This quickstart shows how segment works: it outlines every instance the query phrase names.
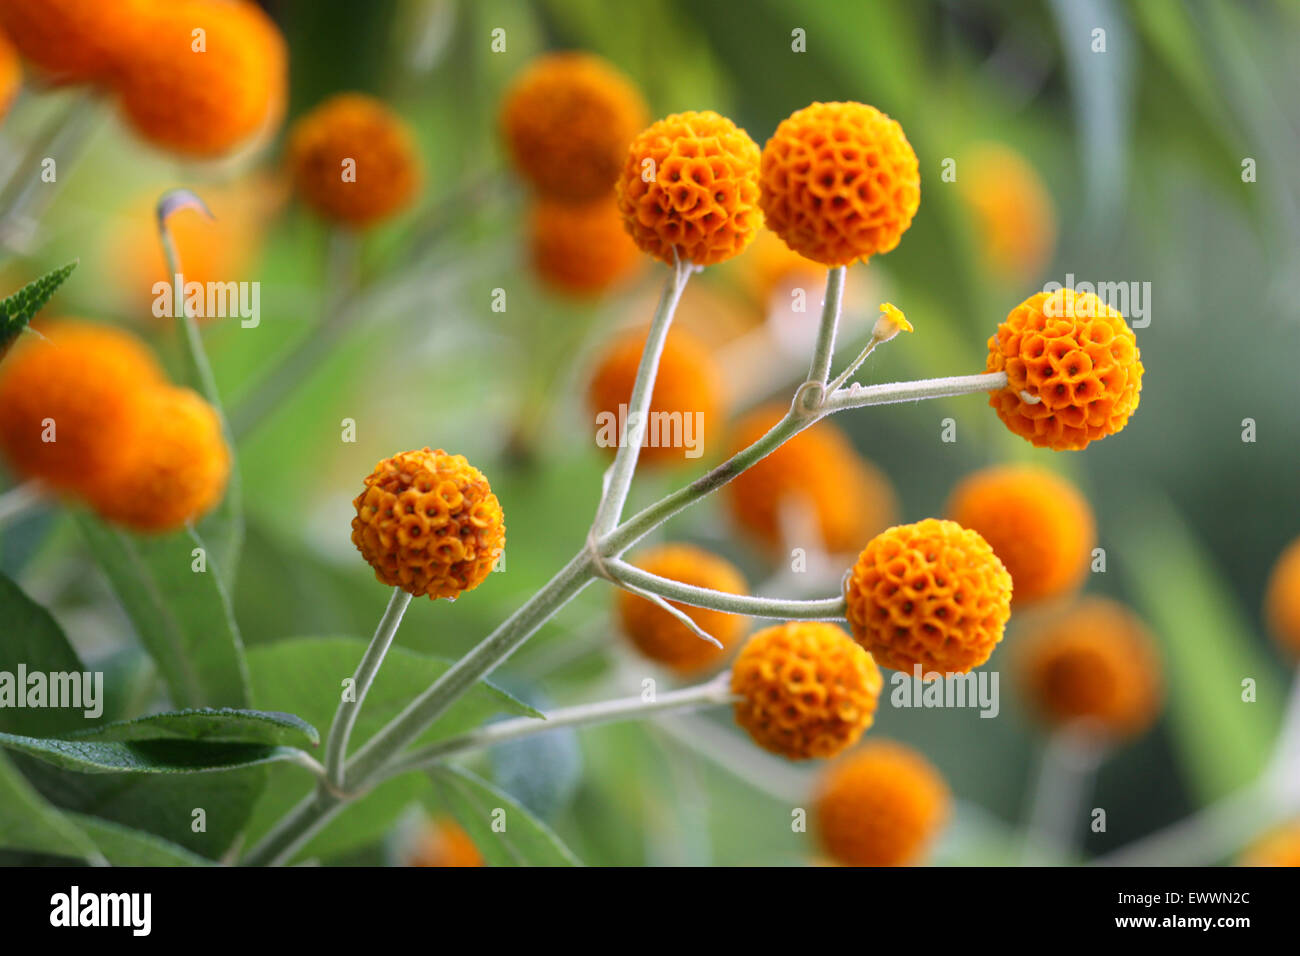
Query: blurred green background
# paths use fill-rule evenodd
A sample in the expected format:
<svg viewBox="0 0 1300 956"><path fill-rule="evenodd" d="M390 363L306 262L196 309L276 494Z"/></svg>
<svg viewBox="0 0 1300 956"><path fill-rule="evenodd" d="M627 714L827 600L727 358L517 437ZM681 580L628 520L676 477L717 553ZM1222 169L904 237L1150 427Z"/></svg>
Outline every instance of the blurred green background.
<svg viewBox="0 0 1300 956"><path fill-rule="evenodd" d="M472 646L582 546L604 468L581 400L590 352L667 274L659 266L636 287L591 304L556 297L530 275L522 238L527 196L506 165L497 129L501 91L537 53L577 47L605 56L638 83L655 113L715 108L763 143L783 117L814 100L861 99L899 119L921 159L922 208L897 251L851 270L871 293L849 294L848 311L867 318L888 297L917 327L872 358L865 376L882 381L982 371L987 339L1011 307L1052 280L1150 282L1150 325L1136 331L1146 369L1141 407L1125 431L1077 454L1036 450L1006 430L980 396L862 410L836 420L898 487L905 521L940 514L952 485L971 469L1013 459L1045 463L1079 482L1094 507L1109 564L1086 588L1131 603L1161 640L1169 698L1158 727L1105 761L1088 805L1107 808L1108 832L1087 834L1084 850L1105 854L1251 782L1269 761L1292 674L1265 634L1259 610L1270 565L1300 529L1300 416L1294 358L1300 351L1300 181L1295 171L1300 115L1294 52L1300 45L1300 3L1287 2L881 2L510 0L271 0L292 52L289 121L333 92L358 88L387 100L414 126L427 174L419 207L364 239L359 313L312 375L239 444L248 533L235 592L235 614L250 647L303 635L369 635L388 597L349 543L351 500L377 459L424 444L463 453L489 476L508 517L507 568L457 603L415 601L398 642L450 658ZM587 863L802 863L815 855L789 822L815 770L764 757L720 713L552 735L473 763L544 816ZM249 227L243 277L262 281L262 325L249 330L228 319L204 330L226 405L233 410L280 357L314 335L328 293L327 229L282 194L278 151L203 167L177 163L138 143L107 115L29 247L3 267L6 288L77 256L82 265L48 312L115 320L150 336L167 356L177 345L121 287L118 264L130 230L164 189L184 185L207 197L251 189L272 209ZM1005 675L1000 717L982 721L975 711L896 710L883 702L874 733L913 743L942 769L961 805L936 860L989 864L1014 860L1045 736L1027 720ZM135 674L140 664L128 626L65 516L50 510L4 530L0 566L53 611L84 656ZM634 693L647 670L619 642L606 586L587 589L496 675L502 685L542 706ZM1028 273L1000 275L982 258L980 223L941 172L944 162L988 141L1011 147L1038 172L1056 213L1050 253ZM719 502L705 501L659 535L700 541L736 560L754 583L776 572L732 533ZM723 451L715 441L697 466L639 477L634 507L689 479ZM66 93L20 102L3 135L20 141ZM380 860L389 844L361 828L329 860ZM797 362L782 376L743 385L750 397L787 397L801 372ZM381 823L423 795L403 791ZM1258 702L1242 703L1241 680L1258 681ZM339 440L344 418L356 420L356 443ZM957 441L941 441L942 419L955 419ZM506 52L489 49L494 28L506 30ZM507 311L491 310L495 288L507 290ZM1258 440L1242 441L1243 419L1255 420ZM1244 159L1256 161L1257 181L1242 182ZM792 51L793 30L805 30L806 52Z"/></svg>

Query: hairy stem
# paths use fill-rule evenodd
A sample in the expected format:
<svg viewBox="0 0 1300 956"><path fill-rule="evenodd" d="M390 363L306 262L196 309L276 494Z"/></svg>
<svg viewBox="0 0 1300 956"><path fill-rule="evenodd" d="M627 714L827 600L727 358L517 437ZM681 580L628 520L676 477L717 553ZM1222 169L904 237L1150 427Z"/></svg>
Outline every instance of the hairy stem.
<svg viewBox="0 0 1300 956"><path fill-rule="evenodd" d="M747 616L788 620L838 621L844 619L846 606L843 594L821 599L806 600L773 598L729 593L682 583L653 574L617 559L606 561L606 570L619 582L625 582L637 588L687 605Z"/></svg>
<svg viewBox="0 0 1300 956"><path fill-rule="evenodd" d="M843 292L847 267L839 266L828 270L827 281L819 327L808 375L808 381L824 384L828 381L832 363L837 329L842 307Z"/></svg>
<svg viewBox="0 0 1300 956"><path fill-rule="evenodd" d="M729 703L733 700L728 672L708 682L662 694L647 702L641 695L564 708L553 711L542 720L526 717L497 722L411 752L382 769L377 778L378 783L407 772L430 769L446 758L463 752L491 747L504 742L548 732L565 727L584 726Z"/></svg>
<svg viewBox="0 0 1300 956"><path fill-rule="evenodd" d="M993 391L1006 387L1007 379L1005 372L994 372L865 386L856 384L839 390L827 397L822 410L826 413L834 413L855 408L935 398L949 397Z"/></svg>
<svg viewBox="0 0 1300 956"><path fill-rule="evenodd" d="M411 594L399 588L394 588L388 604L374 635L354 675L353 700L340 700L326 743L325 764L327 779L332 786L342 789L344 781L344 765L348 742L366 695L378 672L412 598Z"/></svg>

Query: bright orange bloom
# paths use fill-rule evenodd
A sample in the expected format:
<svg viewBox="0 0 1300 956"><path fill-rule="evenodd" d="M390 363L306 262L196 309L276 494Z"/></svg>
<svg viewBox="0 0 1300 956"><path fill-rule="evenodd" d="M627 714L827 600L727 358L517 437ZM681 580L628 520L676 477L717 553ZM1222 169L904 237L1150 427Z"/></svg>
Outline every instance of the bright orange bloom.
<svg viewBox="0 0 1300 956"><path fill-rule="evenodd" d="M973 214L979 251L990 270L1010 281L1024 281L1037 276L1052 254L1056 239L1055 213L1050 195L1034 167L1015 150L1001 144L983 143L972 148L960 157L956 184L961 197Z"/></svg>
<svg viewBox="0 0 1300 956"><path fill-rule="evenodd" d="M22 70L17 51L4 34L0 31L0 122L2 122L22 86Z"/></svg>
<svg viewBox="0 0 1300 956"><path fill-rule="evenodd" d="M484 865L483 857L471 839L457 823L448 818L440 818L429 822L422 832L418 844L406 865L414 867L479 867Z"/></svg>
<svg viewBox="0 0 1300 956"><path fill-rule="evenodd" d="M0 0L0 25L24 58L37 68L45 80L59 84L103 80L118 63L129 45L128 38L134 21L164 3L157 0Z"/></svg>
<svg viewBox="0 0 1300 956"><path fill-rule="evenodd" d="M1300 657L1300 538L1296 538L1281 554L1273 567L1267 587L1265 602L1265 616L1269 627L1276 640L1295 657Z"/></svg>
<svg viewBox="0 0 1300 956"><path fill-rule="evenodd" d="M1143 368L1135 336L1122 315L1091 293L1078 294L1072 288L1035 294L1013 310L989 340L988 372L1006 371L1009 385L990 394L990 404L1008 428L1037 446L1061 450L1078 450L1123 428L1139 404Z"/></svg>
<svg viewBox="0 0 1300 956"><path fill-rule="evenodd" d="M965 673L985 662L1001 639L1010 613L1012 578L987 542L979 534L948 520L926 519L916 523L891 527L870 541L845 579L848 618L854 638L883 666L911 673L918 664L923 674Z"/></svg>
<svg viewBox="0 0 1300 956"><path fill-rule="evenodd" d="M505 531L503 511L486 478L462 456L428 449L404 452L379 462L365 481L365 490L353 500L357 515L352 522L352 541L383 583L421 596L454 598L478 586L492 570L505 548Z"/></svg>
<svg viewBox="0 0 1300 956"><path fill-rule="evenodd" d="M617 609L623 632L644 656L684 675L696 674L719 663L744 631L746 618L737 615L670 602L724 646L719 648L704 640L661 607L626 590L619 590L617 600ZM747 585L743 575L729 562L700 548L683 544L670 544L648 551L637 558L633 563L645 571L677 582L734 594L745 594Z"/></svg>
<svg viewBox="0 0 1300 956"><path fill-rule="evenodd" d="M637 248L624 229L613 196L587 203L575 204L542 198L533 205L530 229L532 263L537 274L545 283L562 292L580 296L600 295L629 276L641 263Z"/></svg>
<svg viewBox="0 0 1300 956"><path fill-rule="evenodd" d="M1239 865L1257 867L1300 867L1300 822L1292 822L1274 830L1250 847L1240 858Z"/></svg>
<svg viewBox="0 0 1300 956"><path fill-rule="evenodd" d="M714 111L677 113L653 123L632 141L616 186L619 206L632 238L643 251L670 265L679 258L699 266L713 265L737 255L750 243L763 223L758 207L758 147L743 129Z"/></svg>
<svg viewBox="0 0 1300 956"><path fill-rule="evenodd" d="M762 151L762 208L768 227L798 254L828 266L846 265L894 249L915 215L921 198L918 160L899 123L870 105L852 102L814 103L792 114L778 126Z"/></svg>

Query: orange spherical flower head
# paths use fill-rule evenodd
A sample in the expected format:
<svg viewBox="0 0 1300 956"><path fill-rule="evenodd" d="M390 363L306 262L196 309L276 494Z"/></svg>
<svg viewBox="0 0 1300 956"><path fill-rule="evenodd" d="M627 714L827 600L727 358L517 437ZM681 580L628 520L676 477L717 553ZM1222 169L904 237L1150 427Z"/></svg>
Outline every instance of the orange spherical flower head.
<svg viewBox="0 0 1300 956"><path fill-rule="evenodd" d="M1256 867L1300 867L1300 822L1293 822L1271 832L1244 852L1239 860L1238 865Z"/></svg>
<svg viewBox="0 0 1300 956"><path fill-rule="evenodd" d="M977 533L949 520L928 519L915 523L892 527L871 539L844 580L848 619L854 638L884 666L910 673L919 667L922 675L965 673L986 662L1001 639L1010 613L1012 578L989 544Z"/></svg>
<svg viewBox="0 0 1300 956"><path fill-rule="evenodd" d="M1020 603L1055 597L1076 590L1087 571L1095 539L1095 524L1090 505L1074 485L1046 469L1028 466L1007 466L985 469L964 479L953 492L947 511L959 525L977 532L990 544L1013 578L1015 602Z"/></svg>
<svg viewBox="0 0 1300 956"><path fill-rule="evenodd" d="M485 865L482 856L471 839L458 824L447 818L440 818L425 827L407 863L411 867L479 867Z"/></svg>
<svg viewBox="0 0 1300 956"><path fill-rule="evenodd" d="M681 259L699 266L715 265L742 252L763 225L759 206L759 149L745 131L714 111L676 113L652 124L632 141L616 186L619 206L632 239L644 252L670 265Z"/></svg>
<svg viewBox="0 0 1300 956"><path fill-rule="evenodd" d="M296 121L288 141L288 162L296 190L305 203L326 219L356 227L370 226L408 206L419 189L420 161L414 138L405 122L382 102L370 96L346 92L330 98Z"/></svg>
<svg viewBox="0 0 1300 956"><path fill-rule="evenodd" d="M384 583L421 596L453 598L478 586L493 569L505 546L504 514L484 475L461 456L427 448L405 452L379 462L365 481L365 489L354 501L357 515L352 522L352 541Z"/></svg>
<svg viewBox="0 0 1300 956"><path fill-rule="evenodd" d="M1085 720L1104 736L1125 737L1144 732L1156 718L1162 696L1159 657L1155 643L1140 620L1128 609L1106 598L1088 598L1031 631L1016 647L1019 683L1029 704L1042 720L1054 726Z"/></svg>
<svg viewBox="0 0 1300 956"><path fill-rule="evenodd" d="M287 51L279 29L257 5L247 0L175 0L151 5L136 19L127 48L112 78L127 120L140 136L159 147L185 156L210 157L227 154L280 121L287 94Z"/></svg>
<svg viewBox="0 0 1300 956"><path fill-rule="evenodd" d="M1143 368L1135 336L1122 315L1094 295L1065 288L1049 293L1038 293L1014 308L989 341L988 372L1006 372L1009 385L990 394L990 404L1009 429L1038 446L1061 450L1078 450L1123 428L1139 404Z"/></svg>
<svg viewBox="0 0 1300 956"><path fill-rule="evenodd" d="M67 320L42 324L43 337L31 335L21 337L0 365L0 449L11 466L25 477L38 479L58 491L80 491L92 486L117 464L139 421L150 390L164 383L161 369L145 346L128 333L106 326Z"/></svg>
<svg viewBox="0 0 1300 956"><path fill-rule="evenodd" d="M876 739L831 765L822 777L815 802L815 819L820 842L833 861L846 866L903 866L918 862L949 816L951 795L943 777L922 755L903 745Z"/></svg>
<svg viewBox="0 0 1300 956"><path fill-rule="evenodd" d="M22 86L22 70L17 51L2 32L0 32L0 122L3 120Z"/></svg>
<svg viewBox="0 0 1300 956"><path fill-rule="evenodd" d="M1034 167L1017 152L1001 144L979 144L959 159L957 184L960 196L972 213L982 256L992 271L1009 280L1029 278L1038 273L1052 253L1056 236L1055 214L1050 195Z"/></svg>
<svg viewBox="0 0 1300 956"><path fill-rule="evenodd" d="M745 626L745 617L719 611L688 606L673 602L673 606L684 612L703 630L718 640L724 647L719 648L701 638L684 624L657 605L626 590L619 590L617 608L622 630L644 656L683 675L698 673L718 663L740 636ZM650 573L682 583L734 594L746 594L747 584L742 574L729 562L697 547L678 544L660 547L644 554L635 561L636 566Z"/></svg>
<svg viewBox="0 0 1300 956"><path fill-rule="evenodd" d="M918 160L899 123L872 106L851 102L815 103L796 112L781 123L762 151L762 204L767 225L798 254L831 267L846 265L894 249L914 218L921 198Z"/></svg>
<svg viewBox="0 0 1300 956"><path fill-rule="evenodd" d="M517 170L541 193L568 202L585 202L610 195L629 142L647 121L648 110L638 90L626 77L601 58L586 53L564 52L539 57L515 79L505 96L501 119L505 142Z"/></svg>
<svg viewBox="0 0 1300 956"><path fill-rule="evenodd" d="M230 472L231 456L217 411L198 394L186 388L158 387L149 391L148 400L140 410L139 426L112 469L85 492L88 503L102 518L139 532L158 533L173 531L200 519L222 499Z"/></svg>
<svg viewBox="0 0 1300 956"><path fill-rule="evenodd" d="M595 296L605 292L630 275L641 262L638 251L625 231L615 202L612 196L592 202L577 204L542 198L533 207L530 226L530 240L532 261L536 274L548 285L560 292L581 297Z"/></svg>
<svg viewBox="0 0 1300 956"><path fill-rule="evenodd" d="M735 704L735 719L762 748L795 760L833 757L856 742L873 721L883 680L873 658L834 625L816 622L793 622L760 630L748 640L732 667L731 691L742 698Z"/></svg>
<svg viewBox="0 0 1300 956"><path fill-rule="evenodd" d="M1267 587L1265 601L1265 615L1269 628L1277 641L1293 655L1300 659L1300 537L1289 545L1279 557L1271 572Z"/></svg>
<svg viewBox="0 0 1300 956"><path fill-rule="evenodd" d="M21 53L39 72L44 80L57 84L89 82L103 79L123 56L132 21L156 4L154 0L0 0L0 25Z"/></svg>
<svg viewBox="0 0 1300 956"><path fill-rule="evenodd" d="M650 403L639 461L654 465L679 463L700 457L715 426L722 421L722 376L710 352L692 334L674 327L666 338ZM588 390L588 406L595 417L597 445L616 451L622 435L646 337L645 330L633 330L615 338L600 357Z"/></svg>
<svg viewBox="0 0 1300 956"><path fill-rule="evenodd" d="M852 552L862 541L893 523L897 514L897 498L889 479L855 450L847 436L828 420L804 430L726 485L728 503L736 524L771 549L800 544L798 536L806 524L821 537L817 545L832 553ZM765 406L743 417L734 428L728 451L733 455L757 441L786 415L784 407Z"/></svg>

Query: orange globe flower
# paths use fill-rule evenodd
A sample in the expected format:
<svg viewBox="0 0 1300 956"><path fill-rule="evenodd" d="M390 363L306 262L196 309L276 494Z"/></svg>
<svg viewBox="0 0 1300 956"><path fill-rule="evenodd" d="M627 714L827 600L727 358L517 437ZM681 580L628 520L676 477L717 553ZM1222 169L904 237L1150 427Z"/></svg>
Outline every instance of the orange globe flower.
<svg viewBox="0 0 1300 956"><path fill-rule="evenodd" d="M979 534L948 520L926 519L916 523L892 527L873 538L859 556L845 581L847 615L854 637L883 666L911 673L918 666L923 675L968 672L986 661L1002 637L1010 612L1012 579L992 548Z"/></svg>
<svg viewBox="0 0 1300 956"><path fill-rule="evenodd" d="M288 141L288 164L297 193L309 207L326 219L355 227L367 227L408 207L419 188L420 162L414 138L406 123L379 100L359 93L342 93L327 100L295 122Z"/></svg>
<svg viewBox="0 0 1300 956"><path fill-rule="evenodd" d="M1006 372L1009 385L990 394L990 404L1008 428L1037 446L1061 450L1078 450L1123 428L1139 404L1143 367L1134 335L1121 314L1091 293L1080 294L1069 288L1035 295L1013 309L989 342L988 372Z"/></svg>
<svg viewBox="0 0 1300 956"><path fill-rule="evenodd" d="M1162 697L1159 658L1154 642L1139 619L1123 606L1104 598L1089 598L1025 635L1015 649L1019 684L1032 710L1046 723L1055 726L1084 721L1096 732L1106 737L1123 738L1145 731L1156 718Z"/></svg>
<svg viewBox="0 0 1300 956"><path fill-rule="evenodd" d="M918 862L949 816L951 801L949 790L941 775L925 758L907 746L877 739L831 765L822 777L815 803L815 817L822 847L835 862L849 866L902 866Z"/></svg>
<svg viewBox="0 0 1300 956"><path fill-rule="evenodd" d="M792 114L778 126L762 151L762 209L768 226L798 254L831 267L846 265L894 249L914 218L921 198L918 160L899 123L873 107L855 102L814 103Z"/></svg>
<svg viewBox="0 0 1300 956"><path fill-rule="evenodd" d="M515 79L505 96L501 120L505 142L518 172L543 194L568 202L584 202L609 196L631 139L645 124L649 112L636 86L603 59L586 53L565 52L539 57Z"/></svg>
<svg viewBox="0 0 1300 956"><path fill-rule="evenodd" d="M1270 574L1265 597L1265 615L1268 626L1278 643L1296 657L1300 657L1300 538L1296 538L1279 556Z"/></svg>
<svg viewBox="0 0 1300 956"><path fill-rule="evenodd" d="M743 632L746 619L737 615L670 602L675 607L687 614L700 628L724 645L721 649L704 640L661 607L626 590L619 590L617 600L617 609L623 632L644 656L683 675L692 675L708 669L721 661ZM682 544L661 546L642 555L633 563L647 572L682 583L734 594L745 594L747 586L744 577L731 563L698 547Z"/></svg>
<svg viewBox="0 0 1300 956"><path fill-rule="evenodd" d="M70 320L42 323L43 338L33 335L21 337L0 365L0 449L14 470L25 477L37 479L57 490L78 492L93 486L118 464L141 418L151 390L163 384L162 371L150 352L135 337L114 328Z"/></svg>
<svg viewBox="0 0 1300 956"><path fill-rule="evenodd" d="M421 833L417 844L406 865L414 867L479 867L484 865L483 857L471 839L459 825L449 818L439 818L428 823Z"/></svg>
<svg viewBox="0 0 1300 956"><path fill-rule="evenodd" d="M352 522L352 541L383 583L421 596L453 598L478 586L493 569L505 546L504 515L487 479L463 457L427 448L405 452L379 462L365 481L365 490L353 500L357 515Z"/></svg>
<svg viewBox="0 0 1300 956"><path fill-rule="evenodd" d="M231 458L218 413L199 394L184 388L158 387L150 390L129 444L120 449L120 457L104 478L84 491L88 502L102 518L140 532L163 533L173 531L200 519L222 499L230 472Z"/></svg>
<svg viewBox="0 0 1300 956"><path fill-rule="evenodd" d="M1008 281L1025 281L1037 275L1051 256L1056 240L1055 213L1050 195L1034 167L1016 151L1001 144L985 143L973 147L959 159L957 185L959 194L973 216L979 250L988 268Z"/></svg>
<svg viewBox="0 0 1300 956"><path fill-rule="evenodd" d="M287 84L287 56L284 40L275 24L256 4L245 0L175 0L151 5L133 21L126 48L112 78L127 120L139 135L156 146L185 156L210 157L227 154L277 123L285 107Z"/></svg>
<svg viewBox="0 0 1300 956"><path fill-rule="evenodd" d="M1085 575L1095 540L1095 524L1089 503L1071 483L1045 469L1029 466L1007 466L988 468L967 477L954 491L948 505L949 514L959 525L977 532L990 544L1013 578L1015 602L1028 602L1059 596L1077 589Z"/></svg>
<svg viewBox="0 0 1300 956"><path fill-rule="evenodd" d="M20 61L16 50L4 34L0 31L0 123L5 118L22 85L22 71Z"/></svg>
<svg viewBox="0 0 1300 956"><path fill-rule="evenodd" d="M1292 822L1271 832L1248 849L1240 858L1238 865L1256 867L1300 867L1300 823Z"/></svg>
<svg viewBox="0 0 1300 956"><path fill-rule="evenodd" d="M630 275L641 262L636 248L626 232L613 197L582 204L574 204L542 198L533 205L530 229L531 256L535 272L548 285L561 292L577 296L594 296L605 292Z"/></svg>
<svg viewBox="0 0 1300 956"><path fill-rule="evenodd" d="M761 747L791 759L830 758L853 744L872 723L883 681L873 659L836 626L827 623L795 622L767 628L752 635L732 666L731 690L742 699L735 706L735 719Z"/></svg>
<svg viewBox="0 0 1300 956"><path fill-rule="evenodd" d="M787 542L785 537L798 534L803 518L811 518L812 530L820 535L819 545L832 553L848 552L860 547L862 541L890 525L897 518L897 498L887 477L858 454L845 434L829 421L822 421L800 433L726 485L728 505L737 524L771 549L801 543L795 540ZM729 451L733 455L759 439L783 418L786 409L774 405L753 410L734 426Z"/></svg>
<svg viewBox="0 0 1300 956"><path fill-rule="evenodd" d="M114 0L110 3L103 0L0 0L0 25L25 59L35 66L45 80L56 84L100 81L117 65L128 45L127 38L133 21L161 4L158 0Z"/></svg>
<svg viewBox="0 0 1300 956"><path fill-rule="evenodd" d="M679 259L701 266L715 265L740 253L753 239L763 222L758 207L759 149L745 131L714 111L677 113L653 123L633 140L616 184L618 203L628 230L638 247L655 258L671 265Z"/></svg>
<svg viewBox="0 0 1300 956"><path fill-rule="evenodd" d="M703 455L704 443L722 418L721 374L708 350L691 334L677 328L669 331L661 357L646 424L640 461L655 465L688 461ZM601 354L588 390L588 406L596 420L598 444L614 451L620 440L646 337L645 329L628 331L616 337Z"/></svg>

